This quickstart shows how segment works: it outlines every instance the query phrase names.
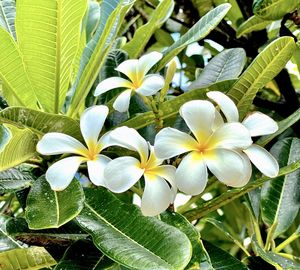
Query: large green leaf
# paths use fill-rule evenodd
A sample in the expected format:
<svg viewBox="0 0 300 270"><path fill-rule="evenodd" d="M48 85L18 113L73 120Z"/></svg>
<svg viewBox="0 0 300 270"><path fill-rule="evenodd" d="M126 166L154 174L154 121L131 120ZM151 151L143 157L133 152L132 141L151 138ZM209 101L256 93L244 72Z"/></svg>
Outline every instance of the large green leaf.
<svg viewBox="0 0 300 270"><path fill-rule="evenodd" d="M59 0L55 1L35 0L23 0L17 2L16 28L18 43L23 54L23 58L26 65L26 69L34 86L37 97L44 110L51 112L58 113L64 102L71 78L72 65L79 45L81 22L86 10L87 0Z"/></svg>
<svg viewBox="0 0 300 270"><path fill-rule="evenodd" d="M253 10L254 14L262 18L270 20L276 20L280 19L286 14L290 12L295 10L300 3L300 1L298 0L255 0L253 4Z"/></svg>
<svg viewBox="0 0 300 270"><path fill-rule="evenodd" d="M5 126L1 125L0 126L0 153L3 150L11 138L11 134L9 130Z"/></svg>
<svg viewBox="0 0 300 270"><path fill-rule="evenodd" d="M0 3L0 26L4 27L12 36L15 40L16 38L15 27L15 23L16 7L15 0L1 0Z"/></svg>
<svg viewBox="0 0 300 270"><path fill-rule="evenodd" d="M294 49L295 50L296 46L293 38L289 37L281 37L274 41L270 44L258 55L247 69L241 76L228 93L228 95L234 100L238 107L240 113L240 117L242 120L248 112L251 105L259 89L260 89L277 75L284 67L293 54Z"/></svg>
<svg viewBox="0 0 300 270"><path fill-rule="evenodd" d="M36 154L36 150L37 136L28 129L19 129L13 126L7 125L11 132L12 136L11 140L8 143L5 148L0 154L0 171L6 170L22 163L26 161L32 157Z"/></svg>
<svg viewBox="0 0 300 270"><path fill-rule="evenodd" d="M19 243L10 236L6 229L6 225L7 223L11 218L7 216L3 215L0 215L0 254L4 251L13 249L18 248L22 247L21 246ZM1 260L0 262L0 270L1 268Z"/></svg>
<svg viewBox="0 0 300 270"><path fill-rule="evenodd" d="M248 268L240 261L223 250L210 243L206 241L204 241L204 245L211 259L212 264L215 270L247 270Z"/></svg>
<svg viewBox="0 0 300 270"><path fill-rule="evenodd" d="M60 261L55 267L54 270L62 270L66 269L87 270L91 269L94 270L103 270L111 266L114 262L109 259L105 256L95 247L91 241L77 241L68 248L65 253L63 257Z"/></svg>
<svg viewBox="0 0 300 270"><path fill-rule="evenodd" d="M33 180L32 176L26 173L23 173L16 169L13 168L8 170L0 172L0 193L10 192L20 190L29 187L34 179Z"/></svg>
<svg viewBox="0 0 300 270"><path fill-rule="evenodd" d="M233 49L228 49L223 51L212 59L203 70L195 81L189 86L189 90L197 89L202 88L208 87L218 82L223 81L234 79L238 77L242 71L246 62L246 54L243 48L235 48Z"/></svg>
<svg viewBox="0 0 300 270"><path fill-rule="evenodd" d="M278 123L279 128L278 129L275 133L261 137L256 143L262 146L264 146L268 143L273 139L282 133L287 129L300 120L300 108L288 117Z"/></svg>
<svg viewBox="0 0 300 270"><path fill-rule="evenodd" d="M274 179L266 183L262 186L261 197L261 203L262 217L265 223L271 226L271 225L276 224L276 228L274 232L274 237L275 237L287 230L293 222L297 215L300 207L300 170L296 170L295 172ZM271 148L271 152L278 162L281 167L294 163L300 156L300 139L296 138L288 138L278 142Z"/></svg>
<svg viewBox="0 0 300 270"><path fill-rule="evenodd" d="M31 108L37 108L37 102L34 90L27 73L25 65L23 61L23 56L19 49L18 45L13 38L4 28L0 27L0 41L1 39L0 48L0 76L4 86L3 93L5 98L9 105L13 105L24 106Z"/></svg>
<svg viewBox="0 0 300 270"><path fill-rule="evenodd" d="M263 19L257 16L254 15L240 25L237 30L236 34L237 38L239 38L243 35L250 33L254 31L257 31L265 29L265 27L269 25L272 21L266 20Z"/></svg>
<svg viewBox="0 0 300 270"><path fill-rule="evenodd" d="M47 268L56 264L56 262L53 258L47 251L44 247L31 247L26 249L15 249L7 251L0 253L0 263L1 261L0 268L2 270L36 270L40 269Z"/></svg>
<svg viewBox="0 0 300 270"><path fill-rule="evenodd" d="M263 185L266 181L272 180L268 177L265 176L260 178L255 181L249 183L245 186L241 188L234 188L227 191L223 193L219 196L203 204L198 207L188 211L183 214L187 219L191 221L205 216L209 213L214 211L236 199L257 188ZM300 158L297 161L291 164L280 169L279 172L278 177L291 173L292 173L300 168Z"/></svg>
<svg viewBox="0 0 300 270"><path fill-rule="evenodd" d="M104 188L99 188L95 189L88 189L85 193L86 197L85 206L80 215L76 218L80 226L90 234L93 238L94 244L107 256L119 263L131 269L146 269L167 270L184 269L191 257L191 244L187 237L182 232L175 228L166 224L154 217L144 217L136 206L123 203Z"/></svg>
<svg viewBox="0 0 300 270"><path fill-rule="evenodd" d="M29 228L34 229L57 228L71 220L79 214L83 207L84 197L83 191L80 182L74 179L69 186L64 191L53 191L43 175L34 182L27 198L26 217L29 227Z"/></svg>
<svg viewBox="0 0 300 270"><path fill-rule="evenodd" d="M40 135L50 132L59 132L67 134L82 141L82 136L80 130L79 123L71 118L61 115L46 113L35 110L22 107L10 107L0 111L0 122L9 124L21 128L25 127L30 129L34 132Z"/></svg>
<svg viewBox="0 0 300 270"><path fill-rule="evenodd" d="M185 269L193 269L210 270L214 270L211 264L210 259L206 251L200 238L200 235L196 228L183 216L177 213L173 212L173 213L166 211L160 215L162 221L166 222L166 223L176 227L186 234L191 242L193 250L191 259L189 263Z"/></svg>
<svg viewBox="0 0 300 270"><path fill-rule="evenodd" d="M203 38L211 32L219 23L223 19L227 13L231 6L230 4L222 4L217 7L209 12L198 21L189 31L179 38L179 39L163 52L163 59L159 63L157 70L161 70L170 60L181 52L184 48L190 44Z"/></svg>
<svg viewBox="0 0 300 270"><path fill-rule="evenodd" d="M119 29L123 21L125 15L128 10L133 4L133 0L131 0L126 4L119 4L120 0L103 0L101 7L101 13L99 26L93 38L88 43L84 49L80 64L78 73L74 84L72 88L73 95L68 113L70 116L75 117L88 94L94 82L98 75L100 70L111 47Z"/></svg>
<svg viewBox="0 0 300 270"><path fill-rule="evenodd" d="M140 55L150 39L156 30L160 28L163 24L171 15L174 8L174 0L166 0L161 2L153 12L149 20L145 25L141 26L135 31L134 36L122 49L123 49L129 54L130 58L136 58Z"/></svg>
<svg viewBox="0 0 300 270"><path fill-rule="evenodd" d="M88 41L91 39L93 35L96 30L100 20L100 4L97 2L93 1L89 1L89 5L88 12L86 15L87 16L86 29L86 40Z"/></svg>

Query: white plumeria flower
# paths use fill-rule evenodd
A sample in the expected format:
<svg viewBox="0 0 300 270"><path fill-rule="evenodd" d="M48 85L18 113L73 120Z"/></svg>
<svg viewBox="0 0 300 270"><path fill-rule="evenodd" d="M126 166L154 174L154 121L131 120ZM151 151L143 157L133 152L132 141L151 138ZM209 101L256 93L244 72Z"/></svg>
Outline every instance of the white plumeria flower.
<svg viewBox="0 0 300 270"><path fill-rule="evenodd" d="M134 129L123 126L113 130L110 134L111 143L114 145L120 146L139 153L140 159L128 156L120 157L113 160L108 164L104 171L104 175L107 180L106 185L107 188L116 193L121 193L131 188L143 175L145 180L145 188L142 196L141 209L143 214L147 216L154 216L166 210L170 204L174 201L176 190L174 183L175 172L176 170L174 166L168 165L161 165L163 160L157 158L154 153L153 147L149 145L143 137Z"/></svg>
<svg viewBox="0 0 300 270"><path fill-rule="evenodd" d="M276 160L268 151L256 144L253 144L246 149L242 150L249 158L254 165L265 175L269 177L277 177L279 170L279 166ZM253 112L246 117L242 122L242 123L249 131L252 137L271 134L275 133L278 129L278 125L273 119L266 115L260 112ZM223 93L218 91L212 91L207 93L207 96L217 104L225 116L228 122L233 123L239 121L239 115L238 110L234 102L227 96Z"/></svg>
<svg viewBox="0 0 300 270"><path fill-rule="evenodd" d="M216 128L216 124L219 120L216 116L216 110L214 106L211 102L202 100L195 100L185 103L180 109L180 114L195 137L173 128L164 128L156 135L154 147L157 158L167 159L184 153L189 152L182 160L177 169L175 177L175 183L180 190L187 194L194 195L200 194L205 188L208 178L208 173L207 168L222 182L229 186L236 187L244 186L249 180L251 176L252 170L249 160L235 149L245 149L250 146L252 142L248 129L240 123L224 123Z"/></svg>
<svg viewBox="0 0 300 270"><path fill-rule="evenodd" d="M65 189L70 183L74 177L81 163L86 162L90 181L96 185L105 186L105 180L103 174L104 169L111 159L104 155L100 154L103 149L110 146L108 133L105 134L98 140L99 135L108 114L108 107L101 105L86 109L81 116L80 121L80 129L86 144L86 147L76 139L68 135L61 133L48 133L44 135L37 145L37 151L44 155L75 154L75 156L67 157L56 162L47 169L46 178L53 190L59 191Z"/></svg>
<svg viewBox="0 0 300 270"><path fill-rule="evenodd" d="M143 56L139 59L133 59L127 60L121 63L116 69L118 71L126 75L128 79L117 77L113 77L103 80L97 87L95 91L94 95L97 96L115 88L126 88L126 90L119 95L116 99L113 104L114 109L120 112L126 112L129 107L130 98L133 91L143 96L150 96L155 94L163 87L164 83L164 78L161 76L156 74L146 75L151 68L162 58L162 54L157 52L152 52L148 54Z"/></svg>

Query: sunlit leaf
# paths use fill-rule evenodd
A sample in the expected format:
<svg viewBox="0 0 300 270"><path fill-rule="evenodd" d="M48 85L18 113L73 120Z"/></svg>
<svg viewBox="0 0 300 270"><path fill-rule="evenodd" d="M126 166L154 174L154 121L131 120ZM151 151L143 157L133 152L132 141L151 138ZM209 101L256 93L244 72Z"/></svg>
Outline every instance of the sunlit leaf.
<svg viewBox="0 0 300 270"><path fill-rule="evenodd" d="M6 125L9 129L11 131L12 137L8 143L5 148L0 154L0 171L6 170L22 163L26 161L32 157L36 154L36 144L38 139L37 136L28 129L19 129L15 127L10 125Z"/></svg>
<svg viewBox="0 0 300 270"><path fill-rule="evenodd" d="M254 0L253 5L253 10L254 14L262 18L272 20L276 20L280 19L286 14L290 12L295 10L298 5L300 4L300 0Z"/></svg>
<svg viewBox="0 0 300 270"><path fill-rule="evenodd" d="M56 262L53 258L44 247L32 247L22 249L20 248L7 251L0 253L0 259L1 265L0 265L3 270L20 270L18 269L27 270L35 270L44 268L48 268L56 264Z"/></svg>
<svg viewBox="0 0 300 270"><path fill-rule="evenodd" d="M270 44L258 55L247 69L241 76L234 85L232 89L228 92L228 96L229 96L234 100L238 107L240 114L240 118L243 119L248 112L253 101L258 91L278 74L286 64L291 57L296 46L293 38L289 37L281 37L274 41Z"/></svg>
<svg viewBox="0 0 300 270"><path fill-rule="evenodd" d="M273 21L265 20L255 15L253 15L239 26L236 33L237 38L239 38L243 35L245 35L254 31L257 31L265 29L265 27L269 25Z"/></svg>
<svg viewBox="0 0 300 270"><path fill-rule="evenodd" d="M83 0L64 0L52 1L38 0L34 1L28 0L17 1L16 27L18 43L23 56L27 71L34 86L37 97L41 105L46 111L58 113L62 107L70 83L71 77L72 64L75 58L80 38L80 25L86 9L87 1Z"/></svg>
<svg viewBox="0 0 300 270"><path fill-rule="evenodd" d="M30 228L34 229L57 228L71 220L79 214L83 207L84 196L82 188L78 180L73 180L69 186L64 191L53 191L43 175L33 183L33 184L28 195L26 211L26 219Z"/></svg>

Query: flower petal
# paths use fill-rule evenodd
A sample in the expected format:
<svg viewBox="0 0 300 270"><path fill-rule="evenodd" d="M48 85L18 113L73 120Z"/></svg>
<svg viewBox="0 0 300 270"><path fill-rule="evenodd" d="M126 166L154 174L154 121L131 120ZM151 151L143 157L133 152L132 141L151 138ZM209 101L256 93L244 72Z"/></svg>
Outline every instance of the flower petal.
<svg viewBox="0 0 300 270"><path fill-rule="evenodd" d="M141 208L143 215L148 216L153 216L157 215L167 209L172 201L173 196L170 188L166 182L160 177L155 175L148 175L146 172L144 176L145 178L145 187L144 192L142 197Z"/></svg>
<svg viewBox="0 0 300 270"><path fill-rule="evenodd" d="M136 88L136 92L144 96L150 96L156 94L164 85L164 79L162 76L158 75L149 75L145 77L141 85L137 90Z"/></svg>
<svg viewBox="0 0 300 270"><path fill-rule="evenodd" d="M104 176L106 180L106 187L113 192L117 193L121 193L126 191L136 183L140 179L145 170L140 168L140 162L136 159L132 157L120 157L111 161L106 167L104 171Z"/></svg>
<svg viewBox="0 0 300 270"><path fill-rule="evenodd" d="M87 167L90 180L92 183L98 186L106 186L106 184L104 176L104 170L107 165L111 160L111 159L103 155L98 155L96 159L87 161Z"/></svg>
<svg viewBox="0 0 300 270"><path fill-rule="evenodd" d="M258 136L271 134L275 133L278 129L278 124L270 117L260 112L254 112L246 117L243 121L242 124L246 126L250 132L251 136Z"/></svg>
<svg viewBox="0 0 300 270"><path fill-rule="evenodd" d="M209 140L208 144L208 148L233 148L245 148L249 147L252 143L252 140L250 134L248 130L245 126L240 123L226 123L223 125L215 131Z"/></svg>
<svg viewBox="0 0 300 270"><path fill-rule="evenodd" d="M228 122L238 122L239 120L239 113L237 108L235 104L228 96L221 92L217 91L211 91L207 93L207 96L215 102L219 107L224 114Z"/></svg>
<svg viewBox="0 0 300 270"><path fill-rule="evenodd" d="M110 132L110 141L111 145L115 145L123 147L138 152L141 158L141 163L147 162L149 153L148 145L146 141L135 129L126 127L127 126L123 126L118 128L117 128Z"/></svg>
<svg viewBox="0 0 300 270"><path fill-rule="evenodd" d="M175 182L179 190L187 194L192 195L197 195L204 191L207 183L208 175L206 165L202 154L196 152L192 152L185 156L182 160L177 169L175 177Z"/></svg>
<svg viewBox="0 0 300 270"><path fill-rule="evenodd" d="M250 179L252 171L251 165L248 159L244 157L238 153L234 151L225 149L217 149L205 153L204 158L205 156L205 161L209 169L218 179L220 181L224 183L229 186L235 187L239 187L243 186L248 183Z"/></svg>
<svg viewBox="0 0 300 270"><path fill-rule="evenodd" d="M109 111L108 107L103 105L98 105L100 106L94 106L87 109L83 113L80 118L80 126L81 132L86 143L89 149L90 149L96 146L100 132L101 132L104 123Z"/></svg>
<svg viewBox="0 0 300 270"><path fill-rule="evenodd" d="M157 52L152 52L142 56L138 61L138 69L139 75L140 77L144 77L153 66L162 59L163 55L161 53Z"/></svg>
<svg viewBox="0 0 300 270"><path fill-rule="evenodd" d="M120 87L128 88L132 88L132 83L129 81L125 79L118 77L110 77L112 78L108 78L99 83L95 90L94 95L95 96L101 95L102 94L110 90L117 88L122 88Z"/></svg>
<svg viewBox="0 0 300 270"><path fill-rule="evenodd" d="M49 167L46 173L46 178L50 185L52 190L59 191L63 190L70 184L76 173L80 165L85 159L81 157L73 156L75 157L69 157L62 159L57 162L56 162Z"/></svg>
<svg viewBox="0 0 300 270"><path fill-rule="evenodd" d="M215 116L214 123L212 129L214 131L221 127L224 123L224 121L220 113L216 110L215 112Z"/></svg>
<svg viewBox="0 0 300 270"><path fill-rule="evenodd" d="M116 68L114 69L126 75L132 82L136 82L138 78L137 75L137 71L139 63L140 62L136 59L130 59L123 62Z"/></svg>
<svg viewBox="0 0 300 270"><path fill-rule="evenodd" d="M276 160L268 151L261 147L255 144L253 144L248 148L244 150L243 150L250 159L253 164L265 175L272 178L277 176L279 171L279 166Z"/></svg>
<svg viewBox="0 0 300 270"><path fill-rule="evenodd" d="M40 141L38 142L37 147L36 146L38 152L44 155L54 155L66 153L72 153L81 155L85 155L86 154L88 150L87 149L84 145L74 138L68 135L61 133L51 132L53 133L48 133L44 135Z"/></svg>
<svg viewBox="0 0 300 270"><path fill-rule="evenodd" d="M131 89L127 89L119 95L116 99L113 104L113 108L118 111L121 112L126 112L128 110L130 101L131 94L132 90Z"/></svg>
<svg viewBox="0 0 300 270"><path fill-rule="evenodd" d="M201 143L206 141L209 136L211 135L215 117L215 108L211 102L203 100L194 100L187 102L181 106L180 110L180 114L185 121L189 128L195 136L197 140Z"/></svg>
<svg viewBox="0 0 300 270"><path fill-rule="evenodd" d="M198 144L196 140L191 136L185 133L173 128L163 128L156 136L155 139L154 147L155 153L157 157L163 159L167 159L189 151L195 150L198 148Z"/></svg>

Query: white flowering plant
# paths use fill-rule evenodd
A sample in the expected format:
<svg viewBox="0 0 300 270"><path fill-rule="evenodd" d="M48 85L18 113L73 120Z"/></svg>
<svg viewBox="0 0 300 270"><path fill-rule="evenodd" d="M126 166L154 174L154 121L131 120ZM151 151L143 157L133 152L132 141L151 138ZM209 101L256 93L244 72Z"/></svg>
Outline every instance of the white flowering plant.
<svg viewBox="0 0 300 270"><path fill-rule="evenodd" d="M290 1L254 0L253 6L234 0L230 4L213 1L205 5L200 1L70 0L4 0L0 6L0 73L2 88L0 99L0 270L35 269L93 269L182 270L300 269L299 227L300 181L299 99L296 90L299 84L297 33L299 1ZM279 19L282 23L277 36L269 25ZM256 14L249 18L249 9ZM259 40L255 35L266 37Z"/></svg>

